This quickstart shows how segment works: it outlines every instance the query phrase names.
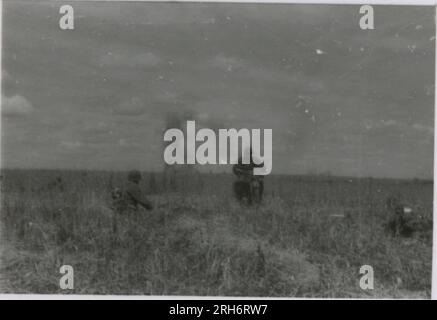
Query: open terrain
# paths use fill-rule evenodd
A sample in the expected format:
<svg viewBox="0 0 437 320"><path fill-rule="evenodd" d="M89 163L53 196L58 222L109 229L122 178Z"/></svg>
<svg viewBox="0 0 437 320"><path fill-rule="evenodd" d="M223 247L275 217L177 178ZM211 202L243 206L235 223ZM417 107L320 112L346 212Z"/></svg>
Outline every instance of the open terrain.
<svg viewBox="0 0 437 320"><path fill-rule="evenodd" d="M175 173L168 177L158 173L145 173L141 185L155 206L153 211L142 211L135 218L124 216L117 218L117 232L113 231L114 213L111 209L110 189L124 185L126 173L80 171L2 170L0 291L14 293L136 294L155 295L265 296L288 297L413 297L428 298L431 288L432 238L429 233L408 239L393 238L383 230L389 215L385 203L388 196L395 195L421 215L432 218L432 181L408 180L342 178L326 176L270 176L266 178L265 198L261 206L245 207L236 202L231 195L232 176L225 174ZM365 264L373 266L375 273L375 289L366 291L359 288L359 268ZM59 286L59 267L70 264L74 269L74 290L61 290Z"/></svg>

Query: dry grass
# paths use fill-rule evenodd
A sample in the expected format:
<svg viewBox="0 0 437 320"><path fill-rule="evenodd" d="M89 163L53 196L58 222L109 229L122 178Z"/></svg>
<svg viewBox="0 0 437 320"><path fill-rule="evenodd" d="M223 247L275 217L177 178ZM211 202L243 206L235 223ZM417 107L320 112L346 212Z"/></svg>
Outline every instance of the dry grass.
<svg viewBox="0 0 437 320"><path fill-rule="evenodd" d="M317 177L267 177L266 199L261 206L249 208L241 206L232 199L229 189L232 177L225 175L191 175L187 177L175 177L169 185L161 175L147 175L143 182L156 208L151 212L142 212L136 217L119 217L117 234L112 231L113 212L108 208L110 187L123 185L123 174L95 172L5 171L2 186L1 220L6 237L2 243L3 263L0 272L5 280L3 291L19 293L67 293L59 288L59 267L64 264L73 265L75 273L75 289L68 292L82 294L222 295L239 296L325 297L429 297L431 284L431 239L425 235L409 240L394 239L385 234L382 225L388 216L384 204L387 196L396 193L408 204L425 215L432 217L432 183L421 181L406 181ZM358 287L359 269L365 263L375 268L375 290L366 293ZM61 182L55 182L59 175Z"/></svg>

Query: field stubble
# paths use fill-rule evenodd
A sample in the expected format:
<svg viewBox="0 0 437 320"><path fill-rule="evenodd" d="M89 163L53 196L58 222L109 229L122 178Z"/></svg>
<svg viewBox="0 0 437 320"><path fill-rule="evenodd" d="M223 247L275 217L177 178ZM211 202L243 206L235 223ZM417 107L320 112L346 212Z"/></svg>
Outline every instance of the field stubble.
<svg viewBox="0 0 437 320"><path fill-rule="evenodd" d="M395 193L421 214L432 217L432 183L421 181L408 181L314 177L269 177L266 181L266 196L262 205L255 207L241 206L233 200L229 191L232 178L226 175L199 174L192 177L174 177L170 184L156 174L148 174L142 184L156 208L150 212L144 211L116 218L117 232L113 232L114 214L110 208L109 189L123 184L123 174L96 172L8 171L3 174L1 214L2 231L0 277L1 291L19 293L134 294L158 295L263 296L288 297L429 297L431 285L432 244L430 238L399 239L391 237L384 232L383 226L388 214L385 207L385 197ZM375 273L375 290L362 291L359 287L359 267L365 264L373 266ZM59 285L59 269L64 264L74 266L74 290L60 290Z"/></svg>

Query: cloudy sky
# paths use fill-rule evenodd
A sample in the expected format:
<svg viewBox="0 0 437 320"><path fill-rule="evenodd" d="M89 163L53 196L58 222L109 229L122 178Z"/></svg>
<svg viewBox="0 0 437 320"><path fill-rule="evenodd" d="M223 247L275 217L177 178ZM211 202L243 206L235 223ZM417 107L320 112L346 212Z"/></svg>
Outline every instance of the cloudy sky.
<svg viewBox="0 0 437 320"><path fill-rule="evenodd" d="M163 166L163 131L171 118L195 120L199 126L217 128L273 128L273 173L330 173L340 175L386 177L432 177L434 116L434 10L429 7L412 7L375 6L375 30L360 30L359 23L359 6L159 3L72 3L75 10L75 30L63 31L58 26L60 2L23 2L6 0L3 5L2 124L2 166L18 168L64 168L161 170ZM219 170L231 171L229 166L220 166Z"/></svg>

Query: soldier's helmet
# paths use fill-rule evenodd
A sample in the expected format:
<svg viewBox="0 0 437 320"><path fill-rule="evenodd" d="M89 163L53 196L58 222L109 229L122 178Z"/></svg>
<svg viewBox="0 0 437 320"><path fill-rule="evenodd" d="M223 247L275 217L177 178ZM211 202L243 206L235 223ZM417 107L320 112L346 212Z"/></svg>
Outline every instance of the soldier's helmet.
<svg viewBox="0 0 437 320"><path fill-rule="evenodd" d="M391 196L386 199L386 205L389 210L392 210L396 208L399 204L399 200L398 198L394 196Z"/></svg>
<svg viewBox="0 0 437 320"><path fill-rule="evenodd" d="M392 212L398 215L403 215L404 213L408 213L410 212L406 212L405 209L410 210L412 209L405 207L404 206L399 199L399 197L397 196L391 196L387 198L386 203L387 208Z"/></svg>
<svg viewBox="0 0 437 320"><path fill-rule="evenodd" d="M123 196L122 190L118 188L113 188L115 189L111 190L111 198L114 200L118 200L122 198Z"/></svg>
<svg viewBox="0 0 437 320"><path fill-rule="evenodd" d="M128 176L128 180L133 182L138 183L141 179L141 175L140 171L136 170L131 170L130 172L129 170Z"/></svg>

